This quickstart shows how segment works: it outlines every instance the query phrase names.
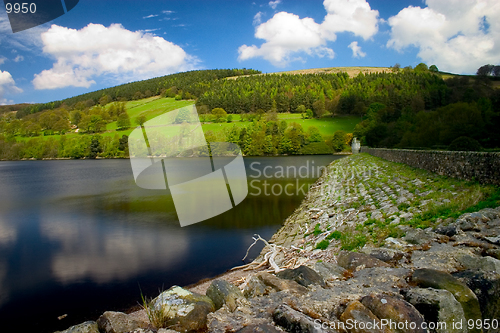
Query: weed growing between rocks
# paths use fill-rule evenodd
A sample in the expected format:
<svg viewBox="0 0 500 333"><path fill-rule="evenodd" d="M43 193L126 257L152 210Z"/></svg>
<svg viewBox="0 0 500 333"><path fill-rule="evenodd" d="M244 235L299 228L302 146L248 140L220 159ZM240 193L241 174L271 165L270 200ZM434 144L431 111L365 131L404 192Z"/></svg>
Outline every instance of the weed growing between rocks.
<svg viewBox="0 0 500 333"><path fill-rule="evenodd" d="M151 324L156 328L165 328L166 323L169 319L169 311L164 311L164 308L160 307L156 307L154 299L150 299L144 296L141 292L142 307L145 311Z"/></svg>

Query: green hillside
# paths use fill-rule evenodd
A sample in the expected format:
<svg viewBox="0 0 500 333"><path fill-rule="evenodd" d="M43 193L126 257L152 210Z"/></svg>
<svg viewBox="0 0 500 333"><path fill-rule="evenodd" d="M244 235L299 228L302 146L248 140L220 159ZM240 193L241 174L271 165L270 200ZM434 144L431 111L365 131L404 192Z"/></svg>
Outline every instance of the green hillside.
<svg viewBox="0 0 500 333"><path fill-rule="evenodd" d="M163 98L159 96L155 96L149 98L133 101L126 102L125 106L132 125L137 125L136 120L140 115L144 115L147 120L151 119L166 112L174 110L189 105L194 104L194 101L188 100L176 100L173 98ZM107 124L105 134L110 134L117 130L117 122L115 121ZM120 134L128 135L132 129L120 131Z"/></svg>
<svg viewBox="0 0 500 333"><path fill-rule="evenodd" d="M278 114L277 117L279 121L283 120L287 122L287 124L294 122L300 124L306 132L310 127L317 127L322 136L330 136L337 131L340 130L344 131L348 133L352 133L356 125L361 121L360 117L354 116L346 116L334 118L330 117L326 117L319 119L302 119L301 114L292 114L289 113L285 114ZM241 117L238 115L234 115L231 123L204 123L202 127L204 131L222 131L227 130L236 125L241 128L249 126L249 122L240 122Z"/></svg>
<svg viewBox="0 0 500 333"><path fill-rule="evenodd" d="M486 75L460 76L438 72L436 67L420 64L415 68L328 68L266 74L246 69L190 71L100 90L64 100L44 104L5 106L0 109L0 159L126 157L128 136L134 127L165 112L196 103L207 141L226 141L239 144L245 155L308 154L339 152L346 149L353 136L361 139L362 144L377 147L458 149L463 150L492 150L500 148L500 92L497 78Z"/></svg>

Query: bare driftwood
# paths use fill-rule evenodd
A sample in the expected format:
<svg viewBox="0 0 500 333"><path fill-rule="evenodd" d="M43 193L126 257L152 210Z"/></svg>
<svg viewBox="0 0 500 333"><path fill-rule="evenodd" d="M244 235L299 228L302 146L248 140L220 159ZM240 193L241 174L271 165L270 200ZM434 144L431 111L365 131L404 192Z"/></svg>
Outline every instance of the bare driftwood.
<svg viewBox="0 0 500 333"><path fill-rule="evenodd" d="M274 260L278 252L280 247L275 244L271 244L269 243L259 235L255 234L253 238L254 241L247 250L245 257L241 260L245 260L247 257L250 249L259 241L265 242L264 243L266 249L266 247L270 249L264 256L264 261L257 266L257 267L251 269L257 269L263 266L268 263L273 269L276 274L282 270L276 263L275 260ZM251 266L254 262L250 264Z"/></svg>
<svg viewBox="0 0 500 333"><path fill-rule="evenodd" d="M334 251L330 250L317 251L315 248L303 249L291 244L289 248L275 244L271 244L259 235L255 234L252 238L253 242L249 247L243 260L247 258L250 250L257 242L262 241L265 245L261 256L256 260L248 264L233 268L234 270L239 269L243 269L244 271L265 269L264 270L276 273L288 268L293 269L308 262L320 260L332 262L336 262L335 258ZM327 238L330 233L341 226L352 216L358 214L359 210L353 210L344 215L343 213L336 214L332 229L325 231L318 235L314 235L314 233L307 234L309 230L309 225L305 222L306 236L303 241L308 243L314 245ZM327 212L320 210L320 215ZM279 260L275 260L279 253ZM312 210L313 213L317 212Z"/></svg>

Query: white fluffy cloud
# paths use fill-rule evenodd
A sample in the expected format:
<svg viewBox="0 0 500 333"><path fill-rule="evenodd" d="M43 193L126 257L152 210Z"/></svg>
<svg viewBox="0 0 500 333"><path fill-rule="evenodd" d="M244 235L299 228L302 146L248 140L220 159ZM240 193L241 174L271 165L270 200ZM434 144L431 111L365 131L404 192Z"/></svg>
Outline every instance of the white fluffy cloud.
<svg viewBox="0 0 500 333"><path fill-rule="evenodd" d="M12 101L5 99L4 96L5 93L19 93L23 91L22 89L18 88L15 84L15 82L11 75L8 71L1 71L0 69L0 104L2 105L11 103Z"/></svg>
<svg viewBox="0 0 500 333"><path fill-rule="evenodd" d="M323 23L322 22L322 27L330 40L335 40L335 34L341 32L351 32L358 36L359 36L366 40L370 38L378 32L378 22L379 12L376 10L372 10L369 4L366 0L325 0L324 4L327 14Z"/></svg>
<svg viewBox="0 0 500 333"><path fill-rule="evenodd" d="M269 21L259 24L256 28L255 37L265 41L260 47L255 45L243 45L238 48L239 55L238 60L242 61L257 57L261 57L269 61L274 65L284 67L291 61L302 59L296 53L304 52L309 55L314 55L322 57L334 58L334 51L326 46L327 42L336 40L336 33L343 32L350 32L365 39L371 38L378 30L378 11L371 9L369 4L364 0L325 0L324 4L327 14L323 23L318 24L311 18L301 18L295 14L284 12L276 13ZM254 22L259 22L262 14L258 13L254 18Z"/></svg>
<svg viewBox="0 0 500 333"><path fill-rule="evenodd" d="M300 19L299 16L285 12L279 12L268 21L259 25L256 30L255 37L262 39L266 41L261 47L243 45L238 49L239 55L239 60L244 60L256 57L262 57L277 66L283 66L292 60L291 55L292 53L301 51L310 54L314 53L320 56L328 56L332 59L334 55L333 50L325 47L326 40L322 37L320 25L316 23L310 18L306 18Z"/></svg>
<svg viewBox="0 0 500 333"><path fill-rule="evenodd" d="M69 86L84 87L88 88L96 82L92 78L104 75L111 75L118 82L143 79L153 76L159 76L181 71L193 69L197 61L194 57L190 56L180 47L160 37L138 31L129 31L119 24L113 24L108 27L98 24L91 24L79 30L54 25L46 32L42 34L43 52L57 59L52 68L35 75L33 82L35 89L55 89Z"/></svg>
<svg viewBox="0 0 500 333"><path fill-rule="evenodd" d="M409 46L414 46L419 49L418 56L426 63L436 65L442 70L460 73L473 73L482 65L489 63L496 64L500 63L500 23L498 19L500 15L500 3L496 0L427 0L425 8L411 6L402 10L395 16L391 17L388 21L391 28L391 38L386 45L399 51Z"/></svg>
<svg viewBox="0 0 500 333"><path fill-rule="evenodd" d="M366 55L366 53L362 51L360 46L358 46L358 42L357 41L353 41L348 47L352 50L353 53L353 57L358 58L367 56Z"/></svg>

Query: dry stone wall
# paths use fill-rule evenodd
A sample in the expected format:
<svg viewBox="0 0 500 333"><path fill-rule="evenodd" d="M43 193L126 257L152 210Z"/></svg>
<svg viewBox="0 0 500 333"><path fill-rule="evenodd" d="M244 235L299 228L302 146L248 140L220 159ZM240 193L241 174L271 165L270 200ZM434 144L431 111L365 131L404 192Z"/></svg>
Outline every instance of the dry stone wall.
<svg viewBox="0 0 500 333"><path fill-rule="evenodd" d="M365 153L394 162L406 164L410 166L427 170L438 174L460 179L469 180L475 180L485 184L491 184L500 185L500 153L449 151L425 151L361 147L361 152Z"/></svg>

